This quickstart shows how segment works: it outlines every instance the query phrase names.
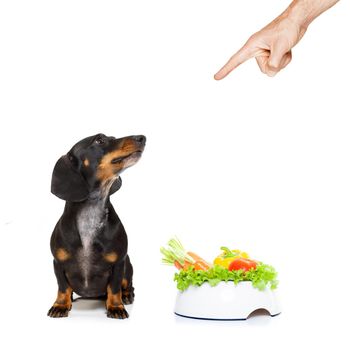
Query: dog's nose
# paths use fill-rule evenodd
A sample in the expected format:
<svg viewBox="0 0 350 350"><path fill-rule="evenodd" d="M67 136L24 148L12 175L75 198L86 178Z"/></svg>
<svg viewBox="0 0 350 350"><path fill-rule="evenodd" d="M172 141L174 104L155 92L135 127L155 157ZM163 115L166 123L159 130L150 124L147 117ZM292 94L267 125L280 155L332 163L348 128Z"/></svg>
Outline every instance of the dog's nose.
<svg viewBox="0 0 350 350"><path fill-rule="evenodd" d="M146 141L146 137L143 135L138 135L133 137L136 142L142 145L145 145Z"/></svg>

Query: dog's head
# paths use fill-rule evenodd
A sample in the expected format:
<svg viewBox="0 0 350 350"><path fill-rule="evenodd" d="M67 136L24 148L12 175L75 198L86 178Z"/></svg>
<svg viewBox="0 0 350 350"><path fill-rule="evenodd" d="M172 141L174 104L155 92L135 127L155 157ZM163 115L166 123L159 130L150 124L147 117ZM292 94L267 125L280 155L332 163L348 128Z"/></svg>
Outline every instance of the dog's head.
<svg viewBox="0 0 350 350"><path fill-rule="evenodd" d="M145 146L146 138L142 135L125 137L117 139L113 137L108 137L102 134L97 135L85 138L74 145L72 149L58 160L53 170L51 186L51 192L60 198L67 201L78 202L82 201L95 194L105 196L110 195L118 190L121 186L121 182L120 173L127 168L135 164L140 158Z"/></svg>

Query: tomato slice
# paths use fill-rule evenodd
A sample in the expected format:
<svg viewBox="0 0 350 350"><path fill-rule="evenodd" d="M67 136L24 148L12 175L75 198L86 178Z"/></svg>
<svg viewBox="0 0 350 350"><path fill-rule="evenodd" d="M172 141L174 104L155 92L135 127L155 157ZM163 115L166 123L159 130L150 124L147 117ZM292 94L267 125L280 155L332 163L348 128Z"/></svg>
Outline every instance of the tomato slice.
<svg viewBox="0 0 350 350"><path fill-rule="evenodd" d="M229 271L236 270L241 270L248 271L251 269L256 269L257 265L257 263L253 260L243 258L240 258L233 260L230 264L228 268Z"/></svg>

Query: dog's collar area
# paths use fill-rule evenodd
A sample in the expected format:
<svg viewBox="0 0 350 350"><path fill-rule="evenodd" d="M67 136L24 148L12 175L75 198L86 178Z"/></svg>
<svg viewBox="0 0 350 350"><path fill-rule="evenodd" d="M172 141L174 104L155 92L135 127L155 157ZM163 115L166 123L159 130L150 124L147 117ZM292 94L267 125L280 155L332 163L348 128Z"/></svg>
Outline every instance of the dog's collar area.
<svg viewBox="0 0 350 350"><path fill-rule="evenodd" d="M86 199L92 202L96 202L103 201L107 198L106 193L107 191L107 194L110 187L111 186L108 186L108 190L106 189L101 188L97 188L90 192L88 198Z"/></svg>

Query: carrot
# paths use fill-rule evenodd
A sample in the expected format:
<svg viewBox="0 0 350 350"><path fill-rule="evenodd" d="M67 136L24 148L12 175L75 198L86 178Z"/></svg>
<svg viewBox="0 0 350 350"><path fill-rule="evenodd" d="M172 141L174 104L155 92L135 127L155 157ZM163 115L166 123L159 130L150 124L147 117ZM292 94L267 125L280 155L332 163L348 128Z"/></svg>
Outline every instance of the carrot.
<svg viewBox="0 0 350 350"><path fill-rule="evenodd" d="M186 252L184 248L178 239L174 238L168 241L169 249L161 248L160 250L164 257L162 258L163 263L170 265L175 265L176 268L181 269L187 269L191 266L193 266L195 270L207 270L212 266L202 258L196 254L192 252Z"/></svg>
<svg viewBox="0 0 350 350"><path fill-rule="evenodd" d="M197 261L194 265L195 270L204 270L204 271L208 270L211 266L206 262L202 260L203 261Z"/></svg>
<svg viewBox="0 0 350 350"><path fill-rule="evenodd" d="M191 266L193 266L193 264L186 260L185 261L183 267L184 270L186 270Z"/></svg>
<svg viewBox="0 0 350 350"><path fill-rule="evenodd" d="M192 252L187 252L188 255L192 257L195 261L194 268L195 266L195 270L207 270L212 266L202 258L196 254Z"/></svg>
<svg viewBox="0 0 350 350"><path fill-rule="evenodd" d="M180 270L183 269L184 266L180 264L176 259L174 262L175 267Z"/></svg>

